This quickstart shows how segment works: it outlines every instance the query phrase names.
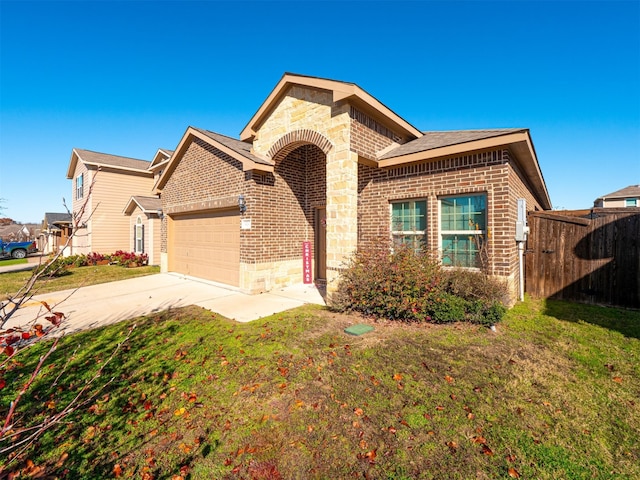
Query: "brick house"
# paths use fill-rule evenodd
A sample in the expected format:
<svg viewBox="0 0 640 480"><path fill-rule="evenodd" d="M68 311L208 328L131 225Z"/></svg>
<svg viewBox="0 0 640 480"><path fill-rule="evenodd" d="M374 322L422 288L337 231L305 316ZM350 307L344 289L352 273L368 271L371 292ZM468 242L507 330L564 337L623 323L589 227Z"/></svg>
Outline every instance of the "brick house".
<svg viewBox="0 0 640 480"><path fill-rule="evenodd" d="M475 268L481 265L491 274L508 279L515 293L518 289L518 254L515 240L518 199L525 198L528 210L547 210L552 207L528 129L422 132L355 84L301 75L285 74L236 139L189 126L160 176L155 193L161 193L163 214L162 269L233 285L247 292L256 293L310 280L325 284L330 293L345 262L356 249L375 244L382 237L438 251L444 264ZM310 264L303 252L310 252Z"/></svg>

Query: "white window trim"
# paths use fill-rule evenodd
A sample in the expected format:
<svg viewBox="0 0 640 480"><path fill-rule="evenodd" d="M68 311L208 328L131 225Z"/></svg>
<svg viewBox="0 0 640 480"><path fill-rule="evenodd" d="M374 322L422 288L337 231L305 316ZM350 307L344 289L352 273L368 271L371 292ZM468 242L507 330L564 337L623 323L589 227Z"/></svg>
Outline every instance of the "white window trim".
<svg viewBox="0 0 640 480"><path fill-rule="evenodd" d="M392 246L394 243L394 236L408 236L421 237L425 238L425 245L426 243L426 236L429 228L428 215L428 209L429 207L427 198L421 197L419 198L389 200L389 216L391 239ZM419 202L425 202L425 230L411 230L407 231L403 230L393 230L393 204L406 203L414 203Z"/></svg>
<svg viewBox="0 0 640 480"><path fill-rule="evenodd" d="M84 173L83 173L79 175L78 175L75 180L75 192L76 200L80 200L80 199L84 198ZM78 187L78 181L81 180L82 185Z"/></svg>
<svg viewBox="0 0 640 480"><path fill-rule="evenodd" d="M437 204L438 208L437 210L438 216L437 222L438 234L438 256L440 261L444 268L462 268L475 271L480 271L481 267L466 267L451 265L445 265L443 262L443 249L442 240L444 235L484 235L486 240L488 240L488 232L489 228L488 223L488 211L489 207L488 202L488 194L485 192L471 192L452 195L444 195L438 198ZM469 197L472 196L484 196L487 205L487 209L485 221L487 230L444 230L441 228L442 222L442 200L447 198L464 197Z"/></svg>
<svg viewBox="0 0 640 480"><path fill-rule="evenodd" d="M141 216L138 216L134 225L134 232L135 230L134 239L134 252L138 254L144 253L144 236L140 234L142 234L143 222ZM142 244L142 248L138 250L138 244L140 241Z"/></svg>

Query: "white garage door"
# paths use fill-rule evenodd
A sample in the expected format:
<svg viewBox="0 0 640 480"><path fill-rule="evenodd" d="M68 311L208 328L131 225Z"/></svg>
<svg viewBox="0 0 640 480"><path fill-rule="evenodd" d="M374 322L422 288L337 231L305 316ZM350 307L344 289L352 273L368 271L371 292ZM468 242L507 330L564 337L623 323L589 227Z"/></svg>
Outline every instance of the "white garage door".
<svg viewBox="0 0 640 480"><path fill-rule="evenodd" d="M169 217L168 242L169 270L191 276L215 281L234 286L239 286L239 267L240 223L238 211L224 211L220 212L207 212Z"/></svg>

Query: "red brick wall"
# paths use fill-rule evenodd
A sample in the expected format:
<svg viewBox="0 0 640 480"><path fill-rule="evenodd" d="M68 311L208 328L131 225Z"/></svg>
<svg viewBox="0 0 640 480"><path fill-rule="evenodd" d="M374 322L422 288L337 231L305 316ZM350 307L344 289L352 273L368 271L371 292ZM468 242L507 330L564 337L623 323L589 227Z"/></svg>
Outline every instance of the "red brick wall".
<svg viewBox="0 0 640 480"><path fill-rule="evenodd" d="M326 205L326 156L317 146L308 144L299 147L277 162L274 174L260 174L242 171L242 163L196 138L189 147L162 192L163 206L165 210L212 199L236 196L243 193L248 208L242 218L251 219L251 230L241 230L241 262L246 263L268 262L301 258L302 241L314 239L314 211L316 207ZM167 252L166 220L162 230L162 251Z"/></svg>
<svg viewBox="0 0 640 480"><path fill-rule="evenodd" d="M368 159L376 159L376 153L394 143L400 144L405 143L405 139L401 136L389 129L372 118L351 106L349 111L351 120L351 137L350 150Z"/></svg>
<svg viewBox="0 0 640 480"><path fill-rule="evenodd" d="M252 230L241 232L241 261L248 263L258 263L302 258L302 242L306 240L314 242L314 211L316 207L326 205L326 162L324 153L314 145L303 145L276 162L274 175L252 175L247 197L248 208L246 215L252 219Z"/></svg>
<svg viewBox="0 0 640 480"><path fill-rule="evenodd" d="M524 176L515 161L510 161L508 165L509 185L510 194L508 199L509 205L508 210L509 216L507 237L512 239L515 238L515 226L517 219L517 202L518 198L525 198L528 211L543 210L543 208L533 195ZM513 241L511 245L510 266L510 270L515 275L516 281L516 288L519 289L518 270L519 269L518 262L517 244Z"/></svg>
<svg viewBox="0 0 640 480"><path fill-rule="evenodd" d="M185 205L214 198L220 198L239 195L244 190L244 176L241 163L228 155L218 150L199 139L194 139L164 187L162 194L163 209L166 211L173 207L180 209L180 205ZM167 252L166 220L163 220L161 248L161 252Z"/></svg>
<svg viewBox="0 0 640 480"><path fill-rule="evenodd" d="M427 242L429 249L438 249L438 199L442 196L487 193L487 220L491 238L489 243L490 273L508 276L513 272L513 257L516 252L514 238L515 228L511 224L515 222L516 210L511 199L514 195L510 183L515 180L510 176L509 157L507 150L497 150L386 169L377 169L363 165L359 166L358 238L359 248L374 244L381 235L389 235L390 223L390 201L409 199L427 199Z"/></svg>

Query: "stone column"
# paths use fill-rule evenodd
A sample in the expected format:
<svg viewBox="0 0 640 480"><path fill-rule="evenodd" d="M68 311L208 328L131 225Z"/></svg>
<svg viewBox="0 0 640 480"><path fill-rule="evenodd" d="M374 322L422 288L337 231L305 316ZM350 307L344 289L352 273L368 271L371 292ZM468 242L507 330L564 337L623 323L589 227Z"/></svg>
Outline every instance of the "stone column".
<svg viewBox="0 0 640 480"><path fill-rule="evenodd" d="M357 247L357 218L358 158L357 154L349 150L349 141L337 145L327 157L327 203L326 207L327 219L327 289L328 293L335 291L340 271L344 266Z"/></svg>

